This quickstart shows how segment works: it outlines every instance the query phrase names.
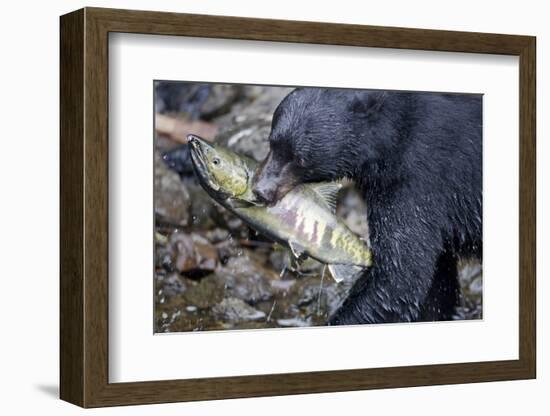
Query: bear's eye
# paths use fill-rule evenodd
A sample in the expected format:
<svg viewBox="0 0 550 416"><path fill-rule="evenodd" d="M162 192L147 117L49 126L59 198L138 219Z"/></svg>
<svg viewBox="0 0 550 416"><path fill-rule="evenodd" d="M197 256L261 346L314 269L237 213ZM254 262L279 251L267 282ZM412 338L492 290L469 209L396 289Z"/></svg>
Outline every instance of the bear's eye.
<svg viewBox="0 0 550 416"><path fill-rule="evenodd" d="M303 168L306 167L306 161L304 157L300 156L299 155L296 159L296 163L299 164L297 165Z"/></svg>

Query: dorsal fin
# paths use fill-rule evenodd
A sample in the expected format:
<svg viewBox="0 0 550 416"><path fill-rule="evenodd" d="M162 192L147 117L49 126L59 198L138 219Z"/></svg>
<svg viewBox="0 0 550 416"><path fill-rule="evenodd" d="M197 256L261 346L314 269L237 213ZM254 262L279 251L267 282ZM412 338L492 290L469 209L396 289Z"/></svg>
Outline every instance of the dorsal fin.
<svg viewBox="0 0 550 416"><path fill-rule="evenodd" d="M324 182L320 183L309 184L311 190L313 190L326 204L332 213L335 213L336 209L338 193L343 186L343 184L339 182Z"/></svg>
<svg viewBox="0 0 550 416"><path fill-rule="evenodd" d="M292 253L296 259L300 259L303 260L303 259L306 255L306 249L299 243L293 240L289 240L288 243Z"/></svg>

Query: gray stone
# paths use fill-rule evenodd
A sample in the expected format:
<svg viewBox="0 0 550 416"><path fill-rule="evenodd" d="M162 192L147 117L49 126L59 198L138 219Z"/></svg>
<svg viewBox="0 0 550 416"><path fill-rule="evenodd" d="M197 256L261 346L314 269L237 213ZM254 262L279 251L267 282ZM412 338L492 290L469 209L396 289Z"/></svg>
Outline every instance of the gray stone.
<svg viewBox="0 0 550 416"><path fill-rule="evenodd" d="M263 311L258 310L247 304L243 300L236 298L226 298L212 308L213 313L220 319L233 322L246 321L256 321L261 319L265 319L266 315Z"/></svg>
<svg viewBox="0 0 550 416"><path fill-rule="evenodd" d="M218 268L215 273L218 280L224 284L226 292L230 296L238 298L252 304L271 299L273 292L271 281L279 278L278 274L254 260L243 251L243 255L230 258L225 265Z"/></svg>
<svg viewBox="0 0 550 416"><path fill-rule="evenodd" d="M191 204L190 197L188 192L182 183L177 173L167 168L158 153L155 152L154 170L155 174L154 181L154 202L155 214L161 221L176 225L184 226L189 224L189 213Z"/></svg>
<svg viewBox="0 0 550 416"><path fill-rule="evenodd" d="M162 294L168 297L176 296L184 292L186 288L186 286L184 282L177 273L173 273L161 279L160 285L162 289Z"/></svg>

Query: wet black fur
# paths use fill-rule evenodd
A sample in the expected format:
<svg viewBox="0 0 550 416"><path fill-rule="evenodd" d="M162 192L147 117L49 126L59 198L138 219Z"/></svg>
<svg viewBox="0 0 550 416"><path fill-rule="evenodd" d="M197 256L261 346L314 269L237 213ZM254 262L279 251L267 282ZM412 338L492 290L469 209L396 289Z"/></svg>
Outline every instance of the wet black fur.
<svg viewBox="0 0 550 416"><path fill-rule="evenodd" d="M295 90L284 99L275 112L270 139L272 158L262 165L256 183L275 183L276 188L285 185L285 181L295 183L348 177L355 180L367 204L370 239L374 255L374 265L358 280L342 306L330 319L330 324L348 324L452 319L458 298L457 261L458 256L481 258L482 246L482 99L481 95L376 91L363 91L303 88ZM265 199L273 199L273 194L268 191L263 195ZM272 172L286 172L278 175Z"/></svg>

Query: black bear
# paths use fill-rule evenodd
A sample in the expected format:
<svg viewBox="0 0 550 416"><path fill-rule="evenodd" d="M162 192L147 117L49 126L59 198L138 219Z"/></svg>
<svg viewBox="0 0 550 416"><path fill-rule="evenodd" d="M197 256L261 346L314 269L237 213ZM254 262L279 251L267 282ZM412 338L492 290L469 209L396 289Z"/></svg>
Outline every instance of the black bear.
<svg viewBox="0 0 550 416"><path fill-rule="evenodd" d="M270 152L255 174L254 190L258 197L268 202L276 200L298 183L331 180L346 177L353 179L367 202L370 240L374 256L374 265L357 280L343 304L329 320L329 324L345 324L445 320L452 319L458 299L457 260L458 256L482 258L482 95L464 94L304 88L299 88L290 93L280 104L274 114L270 136Z"/></svg>

